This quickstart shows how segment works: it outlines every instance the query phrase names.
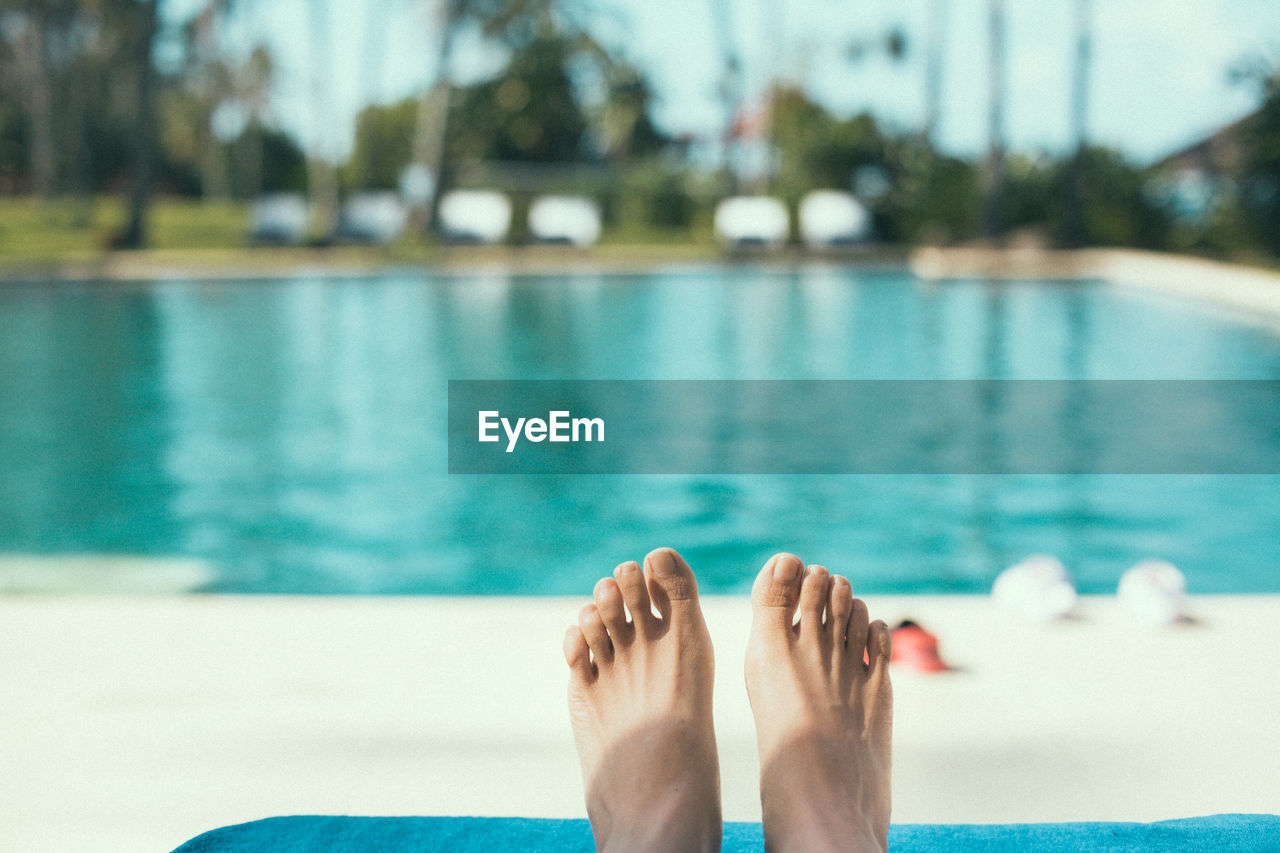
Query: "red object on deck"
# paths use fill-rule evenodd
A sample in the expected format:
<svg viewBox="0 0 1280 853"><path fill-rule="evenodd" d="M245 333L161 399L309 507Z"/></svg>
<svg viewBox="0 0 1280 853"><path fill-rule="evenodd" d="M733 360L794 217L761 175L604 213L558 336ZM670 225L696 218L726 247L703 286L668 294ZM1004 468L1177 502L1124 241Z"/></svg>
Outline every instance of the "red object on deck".
<svg viewBox="0 0 1280 853"><path fill-rule="evenodd" d="M926 672L938 672L947 671L951 668L941 659L938 650L938 642L936 636L915 623L906 622L891 630L892 642L892 653L891 662Z"/></svg>

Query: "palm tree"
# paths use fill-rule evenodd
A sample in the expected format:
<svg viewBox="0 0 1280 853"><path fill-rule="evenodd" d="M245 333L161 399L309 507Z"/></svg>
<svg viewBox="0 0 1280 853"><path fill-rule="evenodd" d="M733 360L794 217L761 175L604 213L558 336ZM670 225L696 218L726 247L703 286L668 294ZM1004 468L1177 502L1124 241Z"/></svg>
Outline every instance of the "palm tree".
<svg viewBox="0 0 1280 853"><path fill-rule="evenodd" d="M424 195L429 197L417 199L426 203L415 216L417 228L425 231L432 223L432 215L442 182L446 133L452 90L450 67L455 36L467 13L467 0L435 0L434 23L436 39L436 60L435 81L423 93L417 113L412 150L414 169L428 178L431 183ZM429 6L432 0L424 0L424 5Z"/></svg>
<svg viewBox="0 0 1280 853"><path fill-rule="evenodd" d="M730 0L713 0L713 12L716 32L720 45L724 67L719 92L724 112L724 126L722 144L722 155L725 180L725 193L732 195L738 192L737 177L733 162L734 129L742 101L742 66L733 33Z"/></svg>
<svg viewBox="0 0 1280 853"><path fill-rule="evenodd" d="M332 81L326 72L331 68L332 46L332 31L330 15L330 0L312 0L308 3L311 56L311 105L315 147L308 158L308 183L311 197L313 226L314 233L323 241L331 238L337 226L339 200L336 168L330 145L329 94L332 90Z"/></svg>
<svg viewBox="0 0 1280 853"><path fill-rule="evenodd" d="M1004 232L1001 211L1004 183L1005 140L1004 135L1006 45L1005 40L1004 0L989 0L988 15L989 39L989 147L986 168L985 231L988 238L997 238Z"/></svg>
<svg viewBox="0 0 1280 853"><path fill-rule="evenodd" d="M136 74L136 97L131 162L131 184L126 228L116 242L120 248L138 249L146 245L148 216L156 168L157 102L158 91L156 70L151 58L159 30L160 0L141 0L125 11L128 24L128 54Z"/></svg>
<svg viewBox="0 0 1280 853"><path fill-rule="evenodd" d="M925 118L922 136L926 144L936 144L936 133L940 121L942 100L944 39L948 6L947 0L930 0L929 13L928 40L925 75Z"/></svg>
<svg viewBox="0 0 1280 853"><path fill-rule="evenodd" d="M1092 0L1075 0L1076 47L1072 86L1071 121L1074 150L1068 176L1065 197L1067 205L1066 218L1067 231L1066 238L1070 245L1081 245L1086 238L1083 210L1083 199L1085 188L1085 161L1088 142L1087 123L1090 68L1092 56Z"/></svg>
<svg viewBox="0 0 1280 853"><path fill-rule="evenodd" d="M462 27L476 25L485 38L494 39L509 46L520 44L539 34L562 33L573 37L581 47L594 54L602 53L586 33L586 26L575 19L574 11L581 11L582 4L564 0L420 0L429 14L433 3L435 33L437 40L435 82L424 91L420 101L413 143L413 167L431 178L433 198L419 217L419 226L424 229L431 224L431 212L448 179L445 167L445 153L449 113L453 91L450 68L456 38Z"/></svg>
<svg viewBox="0 0 1280 853"><path fill-rule="evenodd" d="M247 61L234 72L234 85L237 98L246 110L249 118L247 130L252 136L243 147L240 187L244 195L251 198L259 194L263 186L263 129L270 104L270 89L274 74L274 61L270 52L265 46L260 45L253 50Z"/></svg>
<svg viewBox="0 0 1280 853"><path fill-rule="evenodd" d="M36 195L44 200L51 197L58 191L59 153L59 135L56 127L58 115L56 88L64 79L65 64L58 61L56 46L68 42L77 14L76 3L71 0L45 0L39 3L0 2L0 14L11 17L19 25L10 29L16 34L13 72L25 97L25 109L29 129L28 164ZM69 159L64 151L63 163Z"/></svg>

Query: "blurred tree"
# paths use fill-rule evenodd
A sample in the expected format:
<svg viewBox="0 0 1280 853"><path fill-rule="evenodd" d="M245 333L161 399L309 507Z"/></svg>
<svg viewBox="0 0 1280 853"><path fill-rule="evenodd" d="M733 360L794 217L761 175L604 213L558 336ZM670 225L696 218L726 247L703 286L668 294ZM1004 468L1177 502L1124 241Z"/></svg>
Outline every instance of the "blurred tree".
<svg viewBox="0 0 1280 853"><path fill-rule="evenodd" d="M873 117L865 113L842 120L836 118L799 88L791 86L778 86L771 97L775 146L780 157L778 187L792 198L813 187L852 189L856 170L862 167L886 167L887 141Z"/></svg>
<svg viewBox="0 0 1280 853"><path fill-rule="evenodd" d="M890 179L888 194L875 205L880 235L884 240L939 245L974 238L980 231L979 213L981 195L979 170L970 162L945 155L916 137L906 137L892 143L887 159Z"/></svg>
<svg viewBox="0 0 1280 853"><path fill-rule="evenodd" d="M925 76L925 117L922 135L924 142L929 145L936 144L936 136L941 117L943 86L943 72L945 41L947 26L948 0L930 0Z"/></svg>
<svg viewBox="0 0 1280 853"><path fill-rule="evenodd" d="M135 77L130 180L127 220L124 230L114 242L120 248L137 249L146 246L148 232L148 214L156 172L158 76L153 59L153 52L160 29L160 0L113 0L117 23L122 33L122 59Z"/></svg>
<svg viewBox="0 0 1280 853"><path fill-rule="evenodd" d="M457 35L469 27L479 32L482 37L512 53L510 68L524 75L532 74L551 87L546 93L530 89L531 108L540 115L513 117L504 129L502 142L496 146L514 159L560 159L572 145L565 140L581 135L587 124L576 98L567 70L570 61L586 54L597 60L611 55L593 40L586 22L586 4L580 0L422 0L435 8L436 58L436 82L423 93L415 128L413 150L413 166L432 180L436 199L448 183L446 148L452 157L455 143L463 146L459 153L469 154L484 147L470 130L455 132L449 124L465 115L471 121L470 107L481 110L475 124L492 128L505 122L493 110L498 91L472 86L464 93L456 93L449 72ZM505 111L524 96L517 80L504 91ZM567 125L558 129L540 122L558 112ZM568 87L561 84L553 67L558 57ZM457 100L465 97L468 109L460 109ZM574 128L580 117L583 129Z"/></svg>
<svg viewBox="0 0 1280 853"><path fill-rule="evenodd" d="M1083 207L1086 190L1088 131L1087 125L1090 67L1092 55L1092 0L1075 0L1076 33L1075 60L1073 64L1071 114L1071 125L1074 144L1069 172L1064 189L1066 210L1063 240L1067 245L1077 246L1085 243L1087 238Z"/></svg>
<svg viewBox="0 0 1280 853"><path fill-rule="evenodd" d="M644 73L626 61L614 58L607 62L604 69L607 75L605 99L596 121L601 151L606 158L616 162L653 155L661 151L671 140L657 129L652 119L654 94Z"/></svg>
<svg viewBox="0 0 1280 853"><path fill-rule="evenodd" d="M247 197L254 197L265 189L264 185L274 169L283 169L282 175L291 170L278 160L279 152L285 150L278 145L271 149L278 156L268 163L268 138L270 134L266 127L271 87L274 77L274 61L268 49L261 45L254 49L248 59L232 71L232 88L237 101L249 121L237 147L241 153L235 160L242 194ZM301 153L297 145L285 136L295 152Z"/></svg>
<svg viewBox="0 0 1280 853"><path fill-rule="evenodd" d="M985 167L985 235L989 238L998 238L1003 234L1004 224L1001 219L1005 173L1005 143L1004 132L1006 43L1005 37L1004 0L988 0L989 66L989 135L987 161Z"/></svg>
<svg viewBox="0 0 1280 853"><path fill-rule="evenodd" d="M56 91L67 75L69 51L59 48L69 43L77 12L76 0L3 0L0 4L0 18L4 25L4 38L11 50L9 65L24 104L27 163L33 191L41 198L51 198L58 188L57 118L55 112Z"/></svg>
<svg viewBox="0 0 1280 853"><path fill-rule="evenodd" d="M1150 170L1133 165L1120 152L1107 148L1088 146L1061 158L1013 156L1008 159L1005 192L1002 200L1001 219L1009 229L1027 229L1039 234L1047 241L1066 242L1074 233L1074 239L1088 245L1129 246L1156 249L1167 245L1171 226L1170 217L1146 189L1151 179ZM1081 186L1078 213L1071 210L1070 187Z"/></svg>
<svg viewBox="0 0 1280 853"><path fill-rule="evenodd" d="M1240 65L1232 71L1234 78L1255 88L1262 102L1257 111L1240 123L1237 133L1239 153L1236 179L1242 218L1253 243L1273 255L1280 255L1280 63L1271 63L1260 58Z"/></svg>
<svg viewBox="0 0 1280 853"><path fill-rule="evenodd" d="M723 194L736 195L739 190L734 160L735 126L742 106L743 92L742 63L735 38L731 10L731 0L713 0L714 27L723 65L718 91L723 111L723 122L721 144L721 179L724 185Z"/></svg>
<svg viewBox="0 0 1280 853"><path fill-rule="evenodd" d="M341 175L344 186L354 188L388 190L397 188L403 169L411 162L413 138L420 104L417 99L410 98L391 105L371 105L362 110L357 117L355 139L352 154L343 167Z"/></svg>
<svg viewBox="0 0 1280 853"><path fill-rule="evenodd" d="M226 0L205 0L204 5L184 26L185 61L181 77L183 114L178 122L173 121L178 109L168 104L162 112L162 134L168 129L189 137L189 154L199 165L202 194L208 198L227 198L231 193L227 146L215 129L215 117L233 98L232 72L220 42L220 17L228 5Z"/></svg>
<svg viewBox="0 0 1280 853"><path fill-rule="evenodd" d="M332 150L331 105L328 99L334 82L330 76L332 68L332 22L330 0L312 0L307 4L310 58L310 105L314 137L308 159L308 186L312 211L312 234L323 242L331 241L338 227L339 197L337 166Z"/></svg>
<svg viewBox="0 0 1280 853"><path fill-rule="evenodd" d="M1057 185L1070 184L1079 189L1079 240L1085 244L1159 249L1167 245L1171 223L1168 215L1146 190L1151 178L1150 170L1136 166L1117 150L1088 145L1057 167ZM1070 212L1064 212L1059 228L1063 230L1076 227ZM1061 191L1056 194L1065 199L1069 195Z"/></svg>
<svg viewBox="0 0 1280 853"><path fill-rule="evenodd" d="M453 107L454 120L450 122L448 149L453 156L473 159L548 162L568 162L582 160L586 154L585 141L587 119L568 72L572 43L563 36L548 35L537 39L515 51L505 72L499 78L458 90Z"/></svg>

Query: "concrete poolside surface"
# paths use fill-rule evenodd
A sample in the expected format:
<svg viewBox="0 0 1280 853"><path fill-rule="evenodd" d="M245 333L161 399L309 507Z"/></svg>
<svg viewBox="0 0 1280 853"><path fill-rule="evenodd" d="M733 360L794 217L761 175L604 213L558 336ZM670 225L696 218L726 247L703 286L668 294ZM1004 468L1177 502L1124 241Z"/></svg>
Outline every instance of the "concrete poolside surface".
<svg viewBox="0 0 1280 853"><path fill-rule="evenodd" d="M546 598L244 598L196 597L0 597L0 762L7 789L0 801L0 850L167 850L207 828L279 814L311 813L581 816L581 788L565 710L561 637L583 600ZM944 655L963 670L931 677L896 668L895 822L952 822L1161 819L1224 812L1280 812L1280 596L1204 597L1192 601L1196 623L1153 632L1134 625L1109 598L1085 598L1077 621L1033 626L1006 617L985 597L869 597L873 617L918 619L940 635ZM708 598L705 605L718 653L717 718L727 819L758 819L754 738L741 672L749 615L746 598Z"/></svg>

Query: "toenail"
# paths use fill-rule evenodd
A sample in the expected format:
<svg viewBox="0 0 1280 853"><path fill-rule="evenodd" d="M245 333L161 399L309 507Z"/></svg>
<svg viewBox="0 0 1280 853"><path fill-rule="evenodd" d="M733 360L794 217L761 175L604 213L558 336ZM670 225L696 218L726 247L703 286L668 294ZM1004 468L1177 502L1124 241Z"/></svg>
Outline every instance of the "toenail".
<svg viewBox="0 0 1280 853"><path fill-rule="evenodd" d="M825 574L827 571L825 567L818 565L810 565L807 569L808 574L815 575L821 574Z"/></svg>
<svg viewBox="0 0 1280 853"><path fill-rule="evenodd" d="M787 582L795 580L802 571L802 566L799 560L793 556L789 555L782 555L774 559L773 574L773 579L776 581Z"/></svg>
<svg viewBox="0 0 1280 853"><path fill-rule="evenodd" d="M655 552L649 559L655 574L660 575L670 575L675 573L676 569L676 565L671 553L670 549L662 549Z"/></svg>

